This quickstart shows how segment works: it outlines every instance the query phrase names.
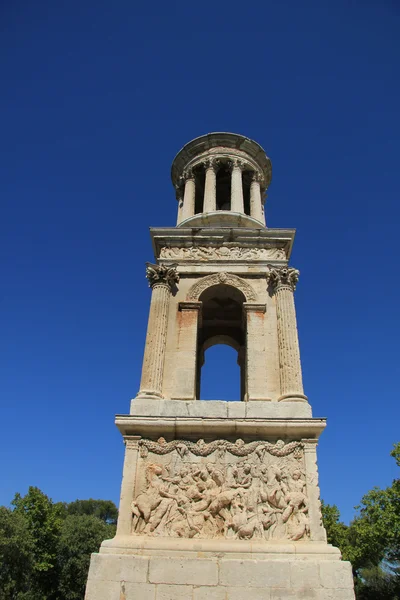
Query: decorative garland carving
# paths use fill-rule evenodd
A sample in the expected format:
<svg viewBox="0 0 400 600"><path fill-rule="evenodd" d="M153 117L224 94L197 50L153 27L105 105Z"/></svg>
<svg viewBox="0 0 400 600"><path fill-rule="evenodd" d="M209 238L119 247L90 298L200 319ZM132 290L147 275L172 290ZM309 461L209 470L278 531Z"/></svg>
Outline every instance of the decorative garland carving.
<svg viewBox="0 0 400 600"><path fill-rule="evenodd" d="M257 296L253 288L245 281L239 277L230 273L223 272L206 276L192 286L188 293L187 298L188 301L197 301L199 298L202 292L208 288L221 283L232 286L240 290L244 295L247 302L256 302Z"/></svg>
<svg viewBox="0 0 400 600"><path fill-rule="evenodd" d="M286 260L286 254L284 249L280 248L248 248L236 246L232 247L223 246L219 247L200 246L196 247L182 248L176 247L165 247L161 248L160 255L160 259L181 259L206 261L213 260L269 260L273 259L280 260Z"/></svg>
<svg viewBox="0 0 400 600"><path fill-rule="evenodd" d="M196 442L184 440L175 440L168 442L163 438L159 438L157 442L147 439L141 439L139 442L141 457L147 456L148 451L161 455L169 454L176 449L181 457L190 452L196 456L206 457L217 451L221 455L228 451L235 456L242 457L247 456L256 451L257 455L262 456L267 452L273 456L280 457L287 456L292 453L297 454L303 450L303 443L296 441L285 444L281 439L274 444L264 441L253 441L246 444L243 440L239 439L234 443L224 440L216 440L207 444L202 438Z"/></svg>

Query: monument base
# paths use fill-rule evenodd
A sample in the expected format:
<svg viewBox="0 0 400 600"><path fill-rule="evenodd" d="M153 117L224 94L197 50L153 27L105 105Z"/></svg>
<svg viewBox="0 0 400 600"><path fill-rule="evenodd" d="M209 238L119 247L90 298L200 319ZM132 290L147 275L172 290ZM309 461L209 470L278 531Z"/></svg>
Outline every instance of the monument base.
<svg viewBox="0 0 400 600"><path fill-rule="evenodd" d="M342 561L339 550L325 543L317 542L257 542L233 540L201 540L149 538L130 536L120 536L102 543L100 552L92 555L86 591L85 600L301 600L354 600L352 571L350 563Z"/></svg>

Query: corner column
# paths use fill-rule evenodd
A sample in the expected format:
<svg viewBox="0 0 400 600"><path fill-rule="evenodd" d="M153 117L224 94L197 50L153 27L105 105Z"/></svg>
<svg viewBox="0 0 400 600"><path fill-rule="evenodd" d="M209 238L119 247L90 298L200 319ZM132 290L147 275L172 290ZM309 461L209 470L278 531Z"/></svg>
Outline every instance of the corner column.
<svg viewBox="0 0 400 600"><path fill-rule="evenodd" d="M250 188L250 216L261 222L265 225L265 218L263 212L262 206L261 187L260 183L262 178L258 172L253 172L252 177Z"/></svg>
<svg viewBox="0 0 400 600"><path fill-rule="evenodd" d="M235 158L232 162L231 187L231 212L244 213L243 187L242 180L242 174L243 162Z"/></svg>
<svg viewBox="0 0 400 600"><path fill-rule="evenodd" d="M307 495L309 503L308 508L308 514L310 526L310 537L312 541L318 541L327 542L326 530L323 526L321 508L319 483L318 478L317 458L316 451L318 440L314 439L303 439L306 474L306 479Z"/></svg>
<svg viewBox="0 0 400 600"><path fill-rule="evenodd" d="M303 387L299 348L294 298L294 292L299 276L299 271L292 268L284 267L277 269L270 267L270 271L268 275L268 280L276 296L280 374L281 395L278 400L281 401L293 401L306 402L307 398L304 394Z"/></svg>
<svg viewBox="0 0 400 600"><path fill-rule="evenodd" d="M152 293L142 372L141 382L138 397L162 398L162 390L165 353L166 344L168 311L171 289L179 280L179 276L174 266L168 267L164 265L155 265L147 263L146 276L152 289Z"/></svg>
<svg viewBox="0 0 400 600"><path fill-rule="evenodd" d="M174 391L171 399L191 401L196 399L197 377L197 339L199 323L199 318L202 302L180 302L178 316L178 340L176 356L176 364L174 384Z"/></svg>
<svg viewBox="0 0 400 600"><path fill-rule="evenodd" d="M132 515L131 504L133 500L136 477L136 473L139 447L138 443L142 436L124 436L125 450L123 473L120 498L119 511L116 536L131 535Z"/></svg>
<svg viewBox="0 0 400 600"><path fill-rule="evenodd" d="M267 388L265 359L264 315L266 308L266 304L244 303L243 307L246 318L246 351L245 355L246 365L246 374L245 401L255 401L259 400L266 401L272 400L264 395Z"/></svg>
<svg viewBox="0 0 400 600"><path fill-rule="evenodd" d="M205 166L205 185L204 196L203 211L204 213L216 211L216 175L218 168L219 163L215 158L211 158L206 161Z"/></svg>
<svg viewBox="0 0 400 600"><path fill-rule="evenodd" d="M181 222L195 215L195 177L194 173L192 169L189 169L184 172L183 176L185 181L183 205L181 216Z"/></svg>

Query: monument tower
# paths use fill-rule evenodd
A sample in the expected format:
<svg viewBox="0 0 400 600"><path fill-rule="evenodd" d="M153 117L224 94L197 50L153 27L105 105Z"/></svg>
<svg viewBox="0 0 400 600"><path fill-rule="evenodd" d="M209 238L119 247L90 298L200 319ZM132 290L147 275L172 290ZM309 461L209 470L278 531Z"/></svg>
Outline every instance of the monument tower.
<svg viewBox="0 0 400 600"><path fill-rule="evenodd" d="M103 542L98 554L92 555L85 600L354 600L351 564L341 561L340 551L327 543L321 516L316 458L317 441L325 426L325 419L314 418L303 388L294 299L299 272L288 266L295 232L291 229L270 229L265 225L264 198L271 179L271 162L259 144L243 136L230 133L211 133L189 142L176 156L171 169L178 204L177 227L150 229L156 262L147 264L146 273L152 293L140 388L128 415L117 415L116 423L125 441L125 455L116 538ZM236 350L241 374L240 401L202 401L200 381L205 350L216 344L227 344Z"/></svg>

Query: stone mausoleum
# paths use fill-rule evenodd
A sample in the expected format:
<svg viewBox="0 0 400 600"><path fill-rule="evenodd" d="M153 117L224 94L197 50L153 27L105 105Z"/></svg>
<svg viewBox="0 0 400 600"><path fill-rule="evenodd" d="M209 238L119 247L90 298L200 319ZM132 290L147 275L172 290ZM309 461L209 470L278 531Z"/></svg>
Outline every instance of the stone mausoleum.
<svg viewBox="0 0 400 600"><path fill-rule="evenodd" d="M178 202L177 227L150 229L156 262L147 264L147 277L152 291L140 389L127 415L117 415L116 422L126 444L117 533L114 539L104 541L98 554L92 554L85 600L354 600L351 564L342 561L339 550L328 544L321 517L316 450L319 437L325 427L325 419L313 418L310 404L303 388L294 299L300 271L288 266L295 233L293 229L270 229L265 224L264 199L271 177L271 162L259 144L243 136L230 133L211 133L189 142L175 157L172 167L172 180ZM216 344L227 344L236 350L241 377L240 401L202 400L200 382L205 350Z"/></svg>

